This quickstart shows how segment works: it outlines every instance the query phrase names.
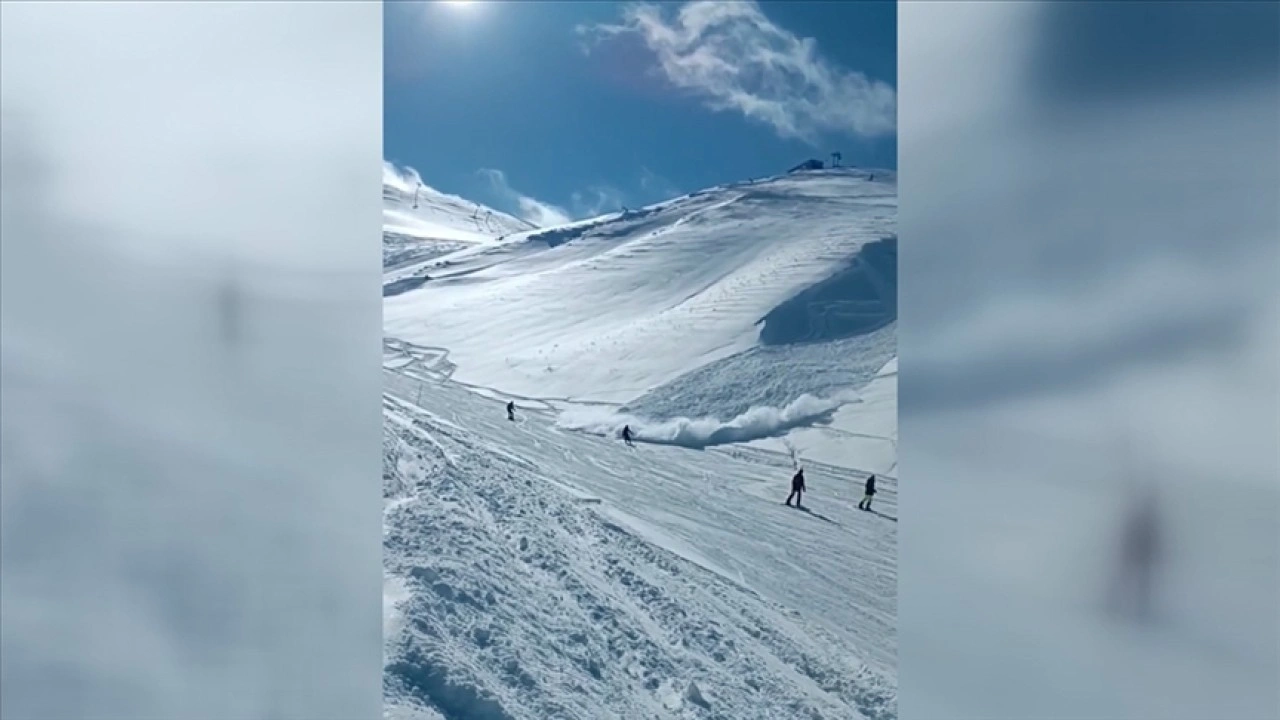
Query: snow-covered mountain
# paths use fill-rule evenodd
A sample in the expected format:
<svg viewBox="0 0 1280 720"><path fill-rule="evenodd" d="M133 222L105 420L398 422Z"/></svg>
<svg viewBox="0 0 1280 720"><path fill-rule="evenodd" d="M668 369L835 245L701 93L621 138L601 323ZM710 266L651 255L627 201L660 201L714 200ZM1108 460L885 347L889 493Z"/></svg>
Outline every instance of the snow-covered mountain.
<svg viewBox="0 0 1280 720"><path fill-rule="evenodd" d="M386 693L389 718L595 719L600 718L896 718L896 178L890 173L830 169L714 188L639 210L546 229L527 229L425 260L388 268L384 281L386 457ZM782 506L796 462L806 466L808 512ZM872 471L881 477L873 513L857 510L864 479ZM626 448L615 437L624 422L636 430L637 448ZM507 420L503 404L517 403L517 421Z"/></svg>
<svg viewBox="0 0 1280 720"><path fill-rule="evenodd" d="M870 183L863 172L835 171L803 174L701 192L624 215L613 214L563 227L514 235L500 243L483 245L390 272L387 281L429 277L419 288L387 299L383 313L386 334L408 341L447 347L458 367L457 379L522 395L623 403L699 368L762 344L777 345L850 336L889 325L896 315L896 182L883 174ZM830 302L818 297L784 314L786 304L801 293L833 278L838 281ZM860 259L860 250L873 245L893 245L889 261Z"/></svg>
<svg viewBox="0 0 1280 720"><path fill-rule="evenodd" d="M415 171L399 169L389 163L383 163L383 232L384 266L392 267L437 256L472 246L487 243L505 235L535 229L533 224L463 198L443 193L421 182Z"/></svg>

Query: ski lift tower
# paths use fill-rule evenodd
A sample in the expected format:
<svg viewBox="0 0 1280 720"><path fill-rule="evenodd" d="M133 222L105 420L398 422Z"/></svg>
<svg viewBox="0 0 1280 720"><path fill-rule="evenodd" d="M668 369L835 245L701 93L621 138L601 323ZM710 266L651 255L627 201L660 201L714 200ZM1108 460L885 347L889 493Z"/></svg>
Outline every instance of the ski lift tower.
<svg viewBox="0 0 1280 720"><path fill-rule="evenodd" d="M839 167L842 159L841 153L839 151L831 153L832 161L831 167Z"/></svg>

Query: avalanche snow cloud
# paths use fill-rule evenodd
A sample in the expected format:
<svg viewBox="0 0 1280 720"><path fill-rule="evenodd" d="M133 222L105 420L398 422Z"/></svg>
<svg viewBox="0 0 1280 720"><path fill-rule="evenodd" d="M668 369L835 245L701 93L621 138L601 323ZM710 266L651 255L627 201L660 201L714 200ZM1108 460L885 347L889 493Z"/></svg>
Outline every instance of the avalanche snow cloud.
<svg viewBox="0 0 1280 720"><path fill-rule="evenodd" d="M893 174L838 168L717 187L644 208L509 235L389 269L384 276L385 374L385 689L389 718L514 720L625 718L896 718L896 179ZM804 463L814 500L801 509L782 505L796 461ZM869 472L880 475L880 493L871 513L856 508ZM615 438L624 423L636 430L637 448L627 448ZM512 399L518 408L510 420L502 407Z"/></svg>
<svg viewBox="0 0 1280 720"><path fill-rule="evenodd" d="M810 487L821 497L808 512L782 506L790 458L746 449L695 453L683 448L648 446L639 451L620 450L617 441L559 429L549 417L531 412L510 423L499 405L460 386L389 373L385 435L386 695L389 717L518 720L674 717L779 720L806 718L896 718L896 480L884 477L875 513L857 511L865 474L824 465L808 468Z"/></svg>
<svg viewBox="0 0 1280 720"><path fill-rule="evenodd" d="M684 417L655 422L642 417L595 408L576 408L565 411L559 420L562 427L610 437L618 436L624 425L630 425L636 440L649 443L675 445L699 450L714 445L741 443L783 435L791 429L830 420L831 415L840 407L858 400L856 391L849 390L829 398L821 398L805 394L783 408L756 406L726 422L714 417L688 418Z"/></svg>

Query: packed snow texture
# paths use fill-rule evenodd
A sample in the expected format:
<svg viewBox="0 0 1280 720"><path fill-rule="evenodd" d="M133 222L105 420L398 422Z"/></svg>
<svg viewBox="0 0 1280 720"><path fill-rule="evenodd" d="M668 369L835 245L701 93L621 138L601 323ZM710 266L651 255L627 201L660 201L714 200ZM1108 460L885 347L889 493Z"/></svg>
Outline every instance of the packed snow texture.
<svg viewBox="0 0 1280 720"><path fill-rule="evenodd" d="M523 233L388 272L384 282L403 290L384 301L385 334L411 343L448 348L459 381L525 396L623 404L695 370L767 342L782 343L839 338L888 326L896 317L896 178L891 174L841 169L792 175L705 190L641 210L608 215L553 229Z"/></svg>
<svg viewBox="0 0 1280 720"><path fill-rule="evenodd" d="M856 391L856 403L843 406L835 411L828 422L793 429L783 438L764 439L752 442L752 446L791 453L809 460L888 475L897 475L898 402L897 360L895 356L872 379Z"/></svg>
<svg viewBox="0 0 1280 720"><path fill-rule="evenodd" d="M652 719L896 718L896 178L841 168L710 189L647 208L460 244L387 265L384 282L386 716L404 720ZM783 506L796 465L806 468L805 510ZM868 473L880 476L874 509L857 510ZM617 437L630 424L637 447L627 447ZM514 422L502 408L509 400L518 406Z"/></svg>
<svg viewBox="0 0 1280 720"><path fill-rule="evenodd" d="M784 408L803 396L832 397L870 382L896 353L896 324L865 335L828 342L773 346L758 346L695 370L647 393L623 407L623 412L664 421L679 418L696 408L701 414L721 418L734 418L759 407Z"/></svg>
<svg viewBox="0 0 1280 720"><path fill-rule="evenodd" d="M479 244L489 243L502 236L535 229L534 225L501 212L453 195L442 193L423 183L417 172L409 168L402 169L384 161L383 172L383 249L384 267L396 267L443 255Z"/></svg>
<svg viewBox="0 0 1280 720"><path fill-rule="evenodd" d="M847 266L832 276L798 294L774 309L762 319L761 342L766 345L782 345L811 342L821 342L860 336L885 327L896 320L897 304L897 237L892 236L864 244Z"/></svg>
<svg viewBox="0 0 1280 720"><path fill-rule="evenodd" d="M859 511L864 474L819 464L807 467L806 511L783 506L793 465L787 456L744 448L701 452L658 446L625 447L618 441L560 429L546 411L521 410L513 423L498 403L456 385L387 371L384 491L387 588L385 655L387 717L501 720L684 718L762 719L896 717L896 479L881 478L874 512Z"/></svg>

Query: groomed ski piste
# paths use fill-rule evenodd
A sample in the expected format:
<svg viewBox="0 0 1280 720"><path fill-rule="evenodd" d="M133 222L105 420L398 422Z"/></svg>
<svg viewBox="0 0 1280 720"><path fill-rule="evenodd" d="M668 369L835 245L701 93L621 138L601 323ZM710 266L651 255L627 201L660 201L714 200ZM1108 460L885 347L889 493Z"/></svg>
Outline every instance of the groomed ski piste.
<svg viewBox="0 0 1280 720"><path fill-rule="evenodd" d="M505 235L534 229L534 225L491 208L440 192L422 183L416 172L402 170L384 161L383 174L383 251L384 267L391 268L446 254L468 247L485 244Z"/></svg>
<svg viewBox="0 0 1280 720"><path fill-rule="evenodd" d="M714 188L646 208L551 228L524 230L387 270L384 291L385 716L393 719L506 720L896 718L896 177L836 168ZM796 463L805 467L804 510L783 506ZM869 473L880 478L872 513L856 509ZM635 431L635 448L617 438L624 423ZM506 402L517 403L515 421L506 418Z"/></svg>

